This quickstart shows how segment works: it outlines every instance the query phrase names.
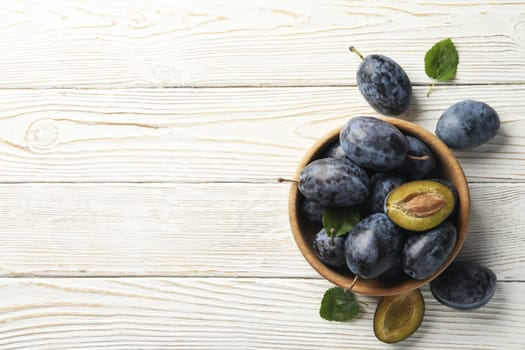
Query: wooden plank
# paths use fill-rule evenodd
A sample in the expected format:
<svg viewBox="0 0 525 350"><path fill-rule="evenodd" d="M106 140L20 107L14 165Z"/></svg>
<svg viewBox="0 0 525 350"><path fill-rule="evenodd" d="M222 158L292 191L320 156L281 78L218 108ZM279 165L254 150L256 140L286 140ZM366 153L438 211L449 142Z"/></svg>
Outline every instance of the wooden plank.
<svg viewBox="0 0 525 350"><path fill-rule="evenodd" d="M460 65L456 82L461 84L480 83L525 82L524 56L525 18L525 4L521 1L501 1L473 0L460 5L454 0L434 0L422 2L397 1L394 6L387 0L348 1L344 0L319 1L235 0L217 2L212 0L186 1L156 0L130 3L95 0L85 2L71 1L54 1L53 6L28 0L2 3L2 25L0 29L0 88L97 87L125 87L289 85L308 86L354 84L359 60L348 52L349 44L357 45L363 53L381 53L391 56L405 68L413 82L427 84L430 80L424 75L423 54L438 40L451 36L457 44L460 55Z"/></svg>
<svg viewBox="0 0 525 350"><path fill-rule="evenodd" d="M72 90L30 90L0 91L0 182L177 182L232 181L274 182L277 176L292 176L299 161L311 145L326 132L342 125L350 116L375 114L362 98L356 88L284 88L240 89L152 89L78 91ZM470 181L525 181L525 116L525 86L482 86L454 87L438 87L430 98L424 97L426 87L415 88L415 99L411 110L405 117L431 130L444 109L454 102L467 98L479 99L492 105L500 114L503 124L497 137L482 147L457 153Z"/></svg>
<svg viewBox="0 0 525 350"><path fill-rule="evenodd" d="M44 350L75 349L193 349L342 349L391 349L392 345L380 343L373 335L372 320L378 298L360 297L369 305L359 318L350 323L334 323L319 319L318 310L323 291L331 286L322 280L258 279L200 279L121 278L113 279L0 279L0 326L0 350L35 348ZM399 345L411 349L520 349L525 341L522 322L525 317L525 283L499 283L495 296L484 308L470 312L454 311L436 302L426 287L422 288L426 306L425 318L417 333Z"/></svg>
<svg viewBox="0 0 525 350"><path fill-rule="evenodd" d="M57 276L151 276L298 277L317 278L318 274L306 263L293 241L287 215L288 185L276 184L15 184L0 186L0 273L0 277ZM470 232L461 254L461 258L485 264L495 270L500 280L525 280L525 245L521 229L525 224L522 209L525 205L525 184L473 184L471 188L473 205Z"/></svg>

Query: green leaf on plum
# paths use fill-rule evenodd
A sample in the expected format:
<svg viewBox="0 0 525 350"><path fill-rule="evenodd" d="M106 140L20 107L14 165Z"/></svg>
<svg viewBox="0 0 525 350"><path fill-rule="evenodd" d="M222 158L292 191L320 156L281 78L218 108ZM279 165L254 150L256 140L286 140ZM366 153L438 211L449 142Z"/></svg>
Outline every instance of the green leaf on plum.
<svg viewBox="0 0 525 350"><path fill-rule="evenodd" d="M354 226L360 221L360 213L358 207L333 207L329 208L325 208L323 212L322 220L323 226L326 231L328 236L339 237L344 235L351 231Z"/></svg>

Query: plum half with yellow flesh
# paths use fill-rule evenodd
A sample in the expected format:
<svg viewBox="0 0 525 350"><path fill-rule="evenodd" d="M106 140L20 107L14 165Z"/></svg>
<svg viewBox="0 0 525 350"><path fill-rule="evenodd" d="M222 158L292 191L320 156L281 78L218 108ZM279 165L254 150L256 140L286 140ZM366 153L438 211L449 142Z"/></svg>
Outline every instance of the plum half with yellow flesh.
<svg viewBox="0 0 525 350"><path fill-rule="evenodd" d="M412 335L418 328L423 320L425 309L424 299L418 288L411 291L402 293L397 295L382 297L378 304L374 317L374 335L381 341L387 343L396 343L406 339Z"/></svg>
<svg viewBox="0 0 525 350"><path fill-rule="evenodd" d="M455 204L455 200L454 195L448 187L438 182L429 180L419 180L405 183L394 189L390 192L385 201L385 211L388 217L397 225L407 230L414 231L425 231L437 226L445 220L450 215L454 208Z"/></svg>

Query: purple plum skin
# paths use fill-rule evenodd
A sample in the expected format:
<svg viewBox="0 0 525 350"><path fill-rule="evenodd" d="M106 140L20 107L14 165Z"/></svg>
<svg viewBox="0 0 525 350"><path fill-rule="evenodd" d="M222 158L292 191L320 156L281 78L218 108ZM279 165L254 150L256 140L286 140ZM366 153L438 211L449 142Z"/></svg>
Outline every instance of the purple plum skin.
<svg viewBox="0 0 525 350"><path fill-rule="evenodd" d="M392 267L401 254L404 241L399 228L391 222L385 214L377 213L368 216L359 222L347 235L348 236L345 245L345 254L347 267L355 274L364 279L369 279L377 277Z"/></svg>
<svg viewBox="0 0 525 350"><path fill-rule="evenodd" d="M399 64L387 56L374 54L366 57L360 64L356 77L358 87L365 100L378 112L384 115L391 116L398 116L405 112L409 107L412 90L411 83L406 73Z"/></svg>
<svg viewBox="0 0 525 350"><path fill-rule="evenodd" d="M421 280L430 277L438 271L448 259L455 245L457 237L457 229L449 220L430 230L412 235L406 242L403 249L403 269L406 274L415 279Z"/></svg>
<svg viewBox="0 0 525 350"><path fill-rule="evenodd" d="M427 179L436 173L436 159L434 154L426 144L417 138L409 135L406 135L409 146L408 155L420 157L428 156L428 159L424 160L414 159L407 156L400 167L396 169L396 172L401 174L409 180L414 180Z"/></svg>
<svg viewBox="0 0 525 350"><path fill-rule="evenodd" d="M438 120L435 133L449 147L455 149L461 149L477 147L493 138L497 133L500 127L500 120L496 111L488 105L482 102L471 100L465 100L456 103L447 108Z"/></svg>
<svg viewBox="0 0 525 350"><path fill-rule="evenodd" d="M361 168L354 164L330 158L322 158L309 163L302 171L299 178L298 190L308 199L314 201L325 207L330 207L351 206L360 204L365 201L369 193L369 179L367 174Z"/></svg>
<svg viewBox="0 0 525 350"><path fill-rule="evenodd" d="M384 212L384 203L387 196L393 189L397 187L406 182L406 179L401 176L382 173L375 173L370 179L370 194L367 200L367 209L370 214L375 213L380 213Z"/></svg>
<svg viewBox="0 0 525 350"><path fill-rule="evenodd" d="M339 139L341 146L349 159L356 164L364 168L377 171L385 171L392 170L400 166L403 162L409 149L408 140L402 132L391 124L377 118L372 117L360 116L351 119L347 121L341 130Z"/></svg>
<svg viewBox="0 0 525 350"><path fill-rule="evenodd" d="M316 255L323 263L329 266L337 268L344 267L345 265L345 257L344 253L346 236L335 237L332 245L332 238L328 236L324 228L323 227L316 235L313 242L313 248Z"/></svg>
<svg viewBox="0 0 525 350"><path fill-rule="evenodd" d="M487 304L495 292L497 280L496 274L492 270L477 264L459 261L454 261L444 272L430 283L430 290L434 297L441 303L452 308L460 310L471 310L479 308Z"/></svg>

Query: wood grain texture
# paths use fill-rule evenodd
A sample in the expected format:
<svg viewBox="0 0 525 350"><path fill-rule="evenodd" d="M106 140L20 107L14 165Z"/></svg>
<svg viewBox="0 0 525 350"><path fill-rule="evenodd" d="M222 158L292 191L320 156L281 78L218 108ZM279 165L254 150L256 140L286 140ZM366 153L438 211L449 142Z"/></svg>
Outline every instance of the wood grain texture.
<svg viewBox="0 0 525 350"><path fill-rule="evenodd" d="M288 185L277 184L111 184L16 184L0 186L0 228L0 277L51 276L152 276L292 277L319 278L318 274L306 263L293 240L287 215ZM521 238L525 220L521 212L525 204L525 184L473 184L471 188L472 196L472 215L469 233L459 257L484 264L495 270L500 280L525 281L525 241Z"/></svg>
<svg viewBox="0 0 525 350"><path fill-rule="evenodd" d="M328 1L302 0L284 1L274 0L183 1L157 0L138 2L93 0L87 1L3 1L0 7L2 22L0 29L0 88L97 87L235 86L304 85L354 85L359 59L347 52L350 43L360 48L363 53L381 53L391 56L404 67L413 82L426 84L430 81L424 74L423 55L436 41L451 36L459 47L460 63L456 83L525 83L525 4L521 1L498 1L474 0L459 4L453 0L433 0L424 2L375 0L361 1L332 0Z"/></svg>
<svg viewBox="0 0 525 350"><path fill-rule="evenodd" d="M27 349L55 350L68 349L186 349L290 349L311 350L324 348L335 349L477 349L522 349L525 342L525 335L522 331L522 322L525 317L525 303L522 296L525 291L525 283L499 283L494 297L484 308L469 312L454 311L436 302L428 291L428 287L423 287L426 309L425 318L420 328L411 338L397 345L381 344L373 335L372 320L378 298L360 297L369 305L358 319L350 323L335 323L324 321L318 315L319 304L324 291L331 286L323 280L257 279L231 279L157 278L135 279L122 278L118 279L1 279L0 318L0 350Z"/></svg>
<svg viewBox="0 0 525 350"><path fill-rule="evenodd" d="M70 90L0 90L0 182L189 182L228 181L274 182L277 176L292 176L298 163L312 144L324 134L356 115L376 115L355 88L268 88L192 89ZM452 103L468 98L486 101L498 111L502 120L502 126L497 136L487 144L468 151L456 152L470 182L503 181L525 181L525 86L448 86L437 88L430 98L424 97L426 87L415 87L413 106L404 117L432 131L441 113Z"/></svg>

